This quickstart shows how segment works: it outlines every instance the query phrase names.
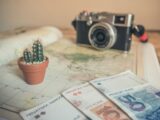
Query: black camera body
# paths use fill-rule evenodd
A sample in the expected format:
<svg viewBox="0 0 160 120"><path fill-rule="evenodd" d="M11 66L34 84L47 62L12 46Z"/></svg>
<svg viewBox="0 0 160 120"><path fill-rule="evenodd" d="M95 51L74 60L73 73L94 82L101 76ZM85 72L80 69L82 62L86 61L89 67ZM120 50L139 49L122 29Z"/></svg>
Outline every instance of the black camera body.
<svg viewBox="0 0 160 120"><path fill-rule="evenodd" d="M116 14L104 12L95 13L91 12L92 13L85 12L81 12L73 21L72 23L77 32L77 43L79 44L88 45L100 50L112 48L110 49L116 49L125 51L129 51L131 46L131 40L133 24L134 16L133 14Z"/></svg>

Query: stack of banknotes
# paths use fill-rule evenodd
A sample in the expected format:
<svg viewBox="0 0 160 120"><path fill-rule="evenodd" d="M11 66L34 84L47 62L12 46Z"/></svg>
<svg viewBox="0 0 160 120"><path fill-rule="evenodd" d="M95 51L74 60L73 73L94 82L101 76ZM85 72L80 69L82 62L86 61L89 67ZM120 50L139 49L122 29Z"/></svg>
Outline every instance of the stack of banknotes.
<svg viewBox="0 0 160 120"><path fill-rule="evenodd" d="M156 88L148 83L144 80L138 78L135 74L130 71L127 71L113 76L96 79L81 85L75 86L66 90L52 99L40 105L28 110L20 112L20 114L24 120L160 120L160 89Z"/></svg>

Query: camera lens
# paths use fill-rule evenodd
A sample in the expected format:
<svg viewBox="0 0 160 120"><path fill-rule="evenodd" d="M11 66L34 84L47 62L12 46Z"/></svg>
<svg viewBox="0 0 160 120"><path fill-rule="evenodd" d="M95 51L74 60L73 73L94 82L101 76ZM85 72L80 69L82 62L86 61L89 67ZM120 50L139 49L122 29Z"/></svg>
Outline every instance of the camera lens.
<svg viewBox="0 0 160 120"><path fill-rule="evenodd" d="M94 41L95 43L101 45L108 44L110 37L108 31L105 31L107 30L101 27L96 29L95 28L95 32L94 30L91 36L91 37Z"/></svg>
<svg viewBox="0 0 160 120"><path fill-rule="evenodd" d="M88 36L89 38L89 40L91 44L94 48L99 49L111 48L114 44L116 40L116 32L115 28L111 25L107 23L97 23L95 24L90 28Z"/></svg>

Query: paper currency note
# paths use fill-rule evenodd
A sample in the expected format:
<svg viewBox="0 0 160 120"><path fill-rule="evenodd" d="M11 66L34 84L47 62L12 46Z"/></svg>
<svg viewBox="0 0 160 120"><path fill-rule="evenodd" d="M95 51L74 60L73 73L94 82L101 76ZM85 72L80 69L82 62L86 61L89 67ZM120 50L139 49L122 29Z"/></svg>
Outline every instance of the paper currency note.
<svg viewBox="0 0 160 120"><path fill-rule="evenodd" d="M129 115L132 119L137 120L160 120L160 90L157 89L150 85L146 84L147 85L143 85L129 89L123 90L118 92L112 93L109 95L111 99Z"/></svg>
<svg viewBox="0 0 160 120"><path fill-rule="evenodd" d="M127 72L123 72L119 74L118 74L108 77L101 78L90 81L91 84L104 94L107 95L109 94L107 93L119 91L124 89L129 88L140 85L145 83L147 82L139 78L133 73L130 71L125 71Z"/></svg>
<svg viewBox="0 0 160 120"><path fill-rule="evenodd" d="M107 103L102 104L91 109L91 113L92 112L96 115L102 120L129 120L131 119L127 117L126 114L125 114L111 102L109 101L105 102Z"/></svg>
<svg viewBox="0 0 160 120"><path fill-rule="evenodd" d="M130 120L130 118L125 114L114 104L97 91L97 90L88 83L78 86L76 86L70 89L63 92L63 95L76 107L87 116L91 119L94 120Z"/></svg>
<svg viewBox="0 0 160 120"><path fill-rule="evenodd" d="M23 118L25 120L90 120L86 117L80 112L75 108L67 101L61 96L59 94L58 96L34 108L21 112L20 114Z"/></svg>

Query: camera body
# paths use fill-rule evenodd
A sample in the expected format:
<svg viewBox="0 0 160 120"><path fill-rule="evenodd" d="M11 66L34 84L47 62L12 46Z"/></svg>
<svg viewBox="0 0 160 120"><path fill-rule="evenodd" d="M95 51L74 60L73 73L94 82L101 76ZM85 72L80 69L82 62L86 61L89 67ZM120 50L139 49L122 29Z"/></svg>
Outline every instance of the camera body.
<svg viewBox="0 0 160 120"><path fill-rule="evenodd" d="M132 31L134 16L133 14L118 14L103 12L96 13L90 12L90 13L83 11L85 12L82 12L73 20L72 24L77 32L77 43L80 44L88 45L100 50L105 49L109 49L109 48L121 50L125 51L129 51L131 46L131 41Z"/></svg>

